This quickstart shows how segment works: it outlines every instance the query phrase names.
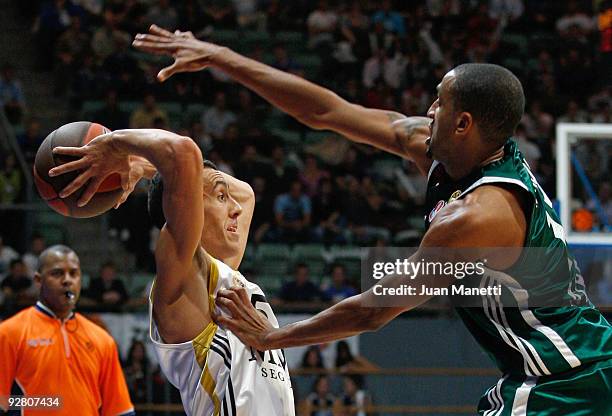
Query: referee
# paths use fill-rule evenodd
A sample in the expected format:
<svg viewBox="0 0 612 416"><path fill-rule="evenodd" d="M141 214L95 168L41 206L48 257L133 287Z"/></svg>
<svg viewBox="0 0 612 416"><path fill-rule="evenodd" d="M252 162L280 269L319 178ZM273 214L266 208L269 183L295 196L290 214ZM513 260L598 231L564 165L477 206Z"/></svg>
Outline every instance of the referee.
<svg viewBox="0 0 612 416"><path fill-rule="evenodd" d="M104 330L81 315L73 311L81 289L81 272L79 258L71 248L61 245L55 245L42 252L39 258L39 269L35 275L35 280L40 286L39 300L35 305L24 310L0 324L0 412L20 407L24 415L40 414L98 416L135 415L120 364L116 345L111 336Z"/></svg>

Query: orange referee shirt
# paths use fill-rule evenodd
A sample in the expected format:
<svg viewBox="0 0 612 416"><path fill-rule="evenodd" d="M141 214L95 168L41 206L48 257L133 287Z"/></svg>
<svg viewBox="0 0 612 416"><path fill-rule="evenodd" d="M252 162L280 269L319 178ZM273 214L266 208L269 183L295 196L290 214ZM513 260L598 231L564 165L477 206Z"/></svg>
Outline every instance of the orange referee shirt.
<svg viewBox="0 0 612 416"><path fill-rule="evenodd" d="M103 329L79 314L73 314L63 322L57 318L50 309L40 302L34 306L26 309L0 324L0 407L6 409L13 382L17 383L23 395L30 396L59 396L61 400L61 408L24 408L23 415L36 415L45 414L60 415L107 416L126 415L134 412L120 364L116 344L110 335Z"/></svg>

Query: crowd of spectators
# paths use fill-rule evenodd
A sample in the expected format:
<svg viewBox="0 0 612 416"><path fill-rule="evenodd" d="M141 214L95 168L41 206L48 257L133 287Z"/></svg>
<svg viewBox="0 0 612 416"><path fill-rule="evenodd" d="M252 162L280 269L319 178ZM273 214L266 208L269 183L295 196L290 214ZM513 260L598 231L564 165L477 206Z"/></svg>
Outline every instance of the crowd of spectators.
<svg viewBox="0 0 612 416"><path fill-rule="evenodd" d="M412 228L421 211L423 183L409 162L385 170L383 154L362 147L345 144L331 136L322 138L323 143L289 143L265 122L272 118L281 119L283 130L295 130L303 140L307 130L270 109L269 105L216 70L180 76L160 85L154 78L163 62L146 57L130 48L134 35L155 23L170 29L192 30L199 38L214 40L227 31L266 34L244 53L280 68L323 84L350 100L367 106L398 110L406 114L424 114L435 97L435 86L447 70L463 62L496 62L511 68L521 79L527 92L528 107L516 137L543 188L554 197L554 126L556 121L612 122L612 91L609 66L612 49L611 3L607 1L530 2L519 0L428 0L413 2L385 1L311 1L287 2L251 0L203 1L102 1L55 0L39 2L39 9L30 8L35 17L33 28L40 47L40 61L56 74L55 93L66 97L77 109L93 100L102 104L84 115L113 129L150 127L167 128L191 136L220 168L250 182L258 198L252 237L254 242L321 242L327 244L371 244L379 240L390 241L404 230ZM19 141L29 162L42 137L36 120L28 121ZM292 43L278 39L286 32L302 34ZM607 163L593 180L597 189L608 167ZM131 248L144 253L149 242L143 239ZM21 106L23 94L14 93L7 101ZM304 64L304 56L315 57L316 65ZM3 87L3 96L11 96L12 87ZM186 109L195 103L200 105L195 112ZM12 85L4 70L4 85ZM3 198L10 198L10 192L2 191Z"/></svg>
<svg viewBox="0 0 612 416"><path fill-rule="evenodd" d="M367 147L352 144L331 134L315 134L277 111L249 91L232 82L222 73L214 70L177 76L160 85L155 79L156 72L167 62L145 56L129 47L134 35L155 23L170 29L191 30L200 38L214 41L226 37L229 45L254 58L325 85L351 101L368 106L398 110L406 114L424 114L435 97L435 86L447 70L462 62L497 62L513 70L524 84L528 100L526 111L515 137L540 184L552 198L555 194L554 127L557 121L612 123L612 84L610 68L612 49L612 1L525 2L521 0L325 1L224 0L215 2L154 0L113 1L46 0L20 5L31 15L40 55L40 66L55 73L55 94L66 98L83 116L113 129L150 127L171 129L193 138L217 167L252 184L257 201L250 234L252 243L305 243L375 245L418 241L425 183L411 162L401 162ZM580 225L588 229L602 228L601 211L612 224L612 204L607 177L610 170L610 145L586 140L576 150L599 201L576 179L573 188L580 205ZM146 218L146 184L141 184L123 207L111 213L109 233L135 255L137 269L152 270L150 222ZM13 154L0 159L0 203L9 204L23 200L24 179ZM0 99L7 115L18 122L25 107L22 88L10 64L5 64L0 75ZM27 117L17 137L26 163L33 163L35 153L46 133L37 119ZM228 32L246 38L261 35L245 51ZM3 225L17 224L12 211L1 211ZM299 140L291 140L282 132L294 132ZM291 293L292 280L280 292ZM6 229L5 236L16 234ZM319 293L314 298L327 299Z"/></svg>

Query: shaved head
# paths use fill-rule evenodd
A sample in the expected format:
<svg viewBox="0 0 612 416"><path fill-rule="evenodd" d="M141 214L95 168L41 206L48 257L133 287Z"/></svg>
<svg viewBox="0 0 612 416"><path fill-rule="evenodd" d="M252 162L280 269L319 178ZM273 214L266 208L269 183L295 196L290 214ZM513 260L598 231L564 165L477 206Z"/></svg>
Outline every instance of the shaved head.
<svg viewBox="0 0 612 416"><path fill-rule="evenodd" d="M73 254L78 260L78 256L76 254L74 250L69 247L64 245L58 244L59 245L54 245L44 250L39 256L39 267L38 272L42 274L42 272L51 260L57 258L57 256Z"/></svg>

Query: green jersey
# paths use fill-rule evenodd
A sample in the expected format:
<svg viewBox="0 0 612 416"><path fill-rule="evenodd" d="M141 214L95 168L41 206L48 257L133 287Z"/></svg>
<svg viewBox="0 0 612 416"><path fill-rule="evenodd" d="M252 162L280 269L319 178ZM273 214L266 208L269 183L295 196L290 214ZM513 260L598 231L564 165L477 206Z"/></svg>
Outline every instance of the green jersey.
<svg viewBox="0 0 612 416"><path fill-rule="evenodd" d="M528 230L521 256L511 268L503 271L492 271L482 278L481 285L502 285L504 296L483 296L480 307L455 307L458 313L470 331L482 347L492 358L503 373L507 375L539 377L562 373L590 363L612 358L612 327L588 299L578 265L568 249L562 226L550 200L541 188L514 141L509 140L504 147L504 156L458 181L453 181L446 173L442 164L434 161L428 176L425 223L427 228L444 206L464 197L479 186L489 184L518 187L530 196L530 212L525 212L528 223Z"/></svg>

